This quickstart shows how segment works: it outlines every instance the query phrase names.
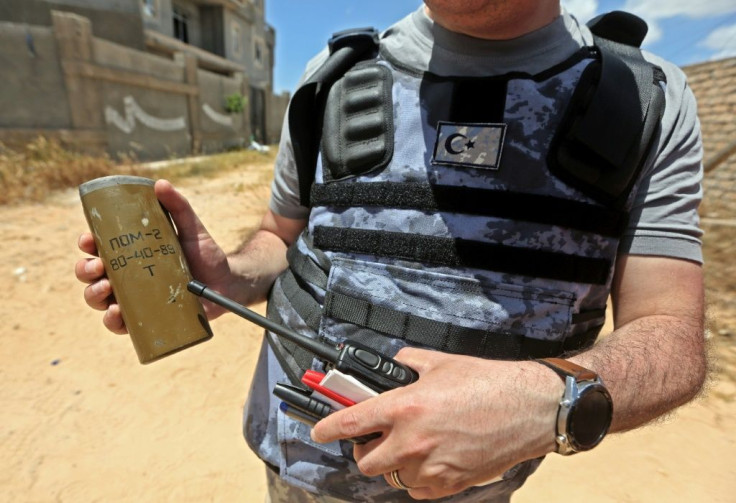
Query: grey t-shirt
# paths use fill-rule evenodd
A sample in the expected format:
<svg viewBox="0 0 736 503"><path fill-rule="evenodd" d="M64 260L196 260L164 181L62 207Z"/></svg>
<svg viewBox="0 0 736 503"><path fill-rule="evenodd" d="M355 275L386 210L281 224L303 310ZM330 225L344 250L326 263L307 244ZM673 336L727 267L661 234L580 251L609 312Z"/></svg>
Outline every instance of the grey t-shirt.
<svg viewBox="0 0 736 503"><path fill-rule="evenodd" d="M667 79L665 111L660 134L650 154L631 214L629 226L621 241L621 253L664 256L702 262L699 222L697 210L702 194L700 183L702 178L702 146L694 96L687 85L684 73L674 65L654 55L645 52L645 58L663 68ZM451 32L434 23L426 14L422 7L386 30L381 37L382 50L389 58L414 71L426 71L443 76L490 76L518 72L537 74L565 60L593 41L590 31L565 12L550 25L516 39L496 41L479 39ZM285 121L276 163L270 208L277 214L288 218L303 219L308 217L309 209L299 205L299 186L288 129ZM309 63L305 75L312 73L327 58L324 50Z"/></svg>

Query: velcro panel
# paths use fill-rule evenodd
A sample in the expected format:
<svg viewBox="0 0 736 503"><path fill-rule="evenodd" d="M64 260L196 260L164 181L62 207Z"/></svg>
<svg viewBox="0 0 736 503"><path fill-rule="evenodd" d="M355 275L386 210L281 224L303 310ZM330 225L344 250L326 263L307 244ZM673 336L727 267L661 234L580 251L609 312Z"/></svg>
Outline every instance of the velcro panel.
<svg viewBox="0 0 736 503"><path fill-rule="evenodd" d="M540 278L545 278L579 283L606 284L611 264L608 259L597 258L475 241L464 239L373 230L317 226L314 230L314 244L320 248L333 251L391 257L453 267L463 266Z"/></svg>
<svg viewBox="0 0 736 503"><path fill-rule="evenodd" d="M350 182L334 184L313 184L311 192L311 201L314 206L351 207L409 208L425 211L455 212L540 223L587 231L606 236L619 237L627 225L627 213L591 204L544 195L474 188L465 186L431 185L425 183L399 182Z"/></svg>
<svg viewBox="0 0 736 503"><path fill-rule="evenodd" d="M383 66L374 64L356 66L335 83L328 94L325 110L321 147L323 166L323 178L327 182L349 178L384 168L392 158L394 128L393 124L392 77L390 70Z"/></svg>
<svg viewBox="0 0 736 503"><path fill-rule="evenodd" d="M454 83L453 87L451 117L450 121L457 123L502 123L504 118L508 79L489 78L491 79L475 79L459 80Z"/></svg>

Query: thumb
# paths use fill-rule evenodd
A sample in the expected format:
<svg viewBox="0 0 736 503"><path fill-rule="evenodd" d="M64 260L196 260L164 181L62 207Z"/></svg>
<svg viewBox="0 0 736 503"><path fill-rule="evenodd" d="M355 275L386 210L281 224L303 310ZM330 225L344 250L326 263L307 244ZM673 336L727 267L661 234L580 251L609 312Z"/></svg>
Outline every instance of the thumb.
<svg viewBox="0 0 736 503"><path fill-rule="evenodd" d="M408 347L404 347L396 354L395 359L400 362L410 367L421 374L433 367L434 363L441 354L435 351Z"/></svg>
<svg viewBox="0 0 736 503"><path fill-rule="evenodd" d="M199 236L203 234L208 234L207 230L197 216L188 200L167 180L157 180L154 187L155 193L158 199L170 214L176 226L180 242L193 241L198 241Z"/></svg>

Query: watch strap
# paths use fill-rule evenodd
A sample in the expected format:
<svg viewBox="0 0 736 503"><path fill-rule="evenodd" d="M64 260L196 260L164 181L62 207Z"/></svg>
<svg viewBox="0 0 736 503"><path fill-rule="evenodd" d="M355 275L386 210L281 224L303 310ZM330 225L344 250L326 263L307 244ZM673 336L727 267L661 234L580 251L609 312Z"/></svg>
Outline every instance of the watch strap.
<svg viewBox="0 0 736 503"><path fill-rule="evenodd" d="M570 376L574 378L576 382L585 381L595 381L599 376L594 372L581 366L567 360L559 358L546 358L537 360L537 361L553 370L565 381L567 376Z"/></svg>

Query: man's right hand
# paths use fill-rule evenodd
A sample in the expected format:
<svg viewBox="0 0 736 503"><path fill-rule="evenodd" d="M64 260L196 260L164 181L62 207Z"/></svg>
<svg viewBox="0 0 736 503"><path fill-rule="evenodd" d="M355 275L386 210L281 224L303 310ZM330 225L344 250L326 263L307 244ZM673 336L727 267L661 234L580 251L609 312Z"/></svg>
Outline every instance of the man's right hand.
<svg viewBox="0 0 736 503"><path fill-rule="evenodd" d="M180 243L193 277L205 283L211 288L226 293L232 277L226 254L219 245L215 242L193 210L189 202L167 180L158 180L154 187L157 198L169 212L176 226ZM98 256L92 233L86 232L80 236L78 243L80 250L95 257L82 259L76 263L75 272L77 279L87 285L84 291L84 299L91 308L105 312L103 322L106 328L114 333L123 334L127 332L119 307L114 298L111 286L105 275L103 262ZM203 303L208 318L213 319L225 311L221 308L207 301Z"/></svg>

